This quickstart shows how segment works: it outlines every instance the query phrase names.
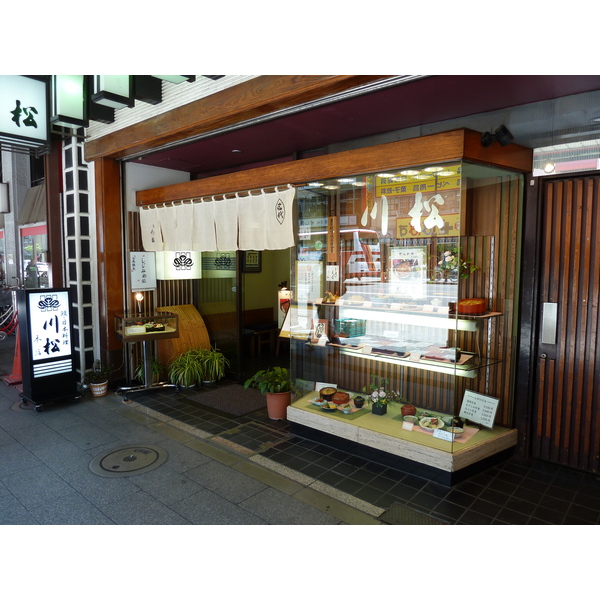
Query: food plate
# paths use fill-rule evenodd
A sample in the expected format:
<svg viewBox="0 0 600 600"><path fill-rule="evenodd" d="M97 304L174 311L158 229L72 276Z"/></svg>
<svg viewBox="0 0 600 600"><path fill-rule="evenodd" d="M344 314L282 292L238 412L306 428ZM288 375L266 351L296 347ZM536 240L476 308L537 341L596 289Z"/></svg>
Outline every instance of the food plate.
<svg viewBox="0 0 600 600"><path fill-rule="evenodd" d="M322 401L315 400L311 400L311 402L314 406L321 407L323 406L324 402Z"/></svg>
<svg viewBox="0 0 600 600"><path fill-rule="evenodd" d="M412 415L407 415L403 417L403 420L415 424L418 422L418 418L416 416Z"/></svg>
<svg viewBox="0 0 600 600"><path fill-rule="evenodd" d="M322 410L328 412L334 412L338 410L338 405L337 405L333 403L324 403L321 407Z"/></svg>
<svg viewBox="0 0 600 600"><path fill-rule="evenodd" d="M444 427L444 423L441 418L433 417L424 417L419 422L419 426L423 429L427 431L433 432L437 429L440 429Z"/></svg>

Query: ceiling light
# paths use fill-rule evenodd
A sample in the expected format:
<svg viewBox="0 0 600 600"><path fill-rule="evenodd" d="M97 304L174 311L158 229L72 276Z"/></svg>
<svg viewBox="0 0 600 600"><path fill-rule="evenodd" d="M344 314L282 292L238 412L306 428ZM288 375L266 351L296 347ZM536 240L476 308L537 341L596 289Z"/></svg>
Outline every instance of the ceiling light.
<svg viewBox="0 0 600 600"><path fill-rule="evenodd" d="M328 185L324 186L324 189L333 190L339 189L340 187L341 186L331 185Z"/></svg>
<svg viewBox="0 0 600 600"><path fill-rule="evenodd" d="M318 182L309 182L308 185L310 187L322 187L323 185L322 183Z"/></svg>
<svg viewBox="0 0 600 600"><path fill-rule="evenodd" d="M543 169L545 173L549 174L555 171L555 165L551 162L549 161L544 165Z"/></svg>
<svg viewBox="0 0 600 600"><path fill-rule="evenodd" d="M440 166L432 166L424 169L424 171L432 173L443 171L444 168Z"/></svg>
<svg viewBox="0 0 600 600"><path fill-rule="evenodd" d="M381 178L390 178L394 176L394 174L390 173L380 173L376 175Z"/></svg>
<svg viewBox="0 0 600 600"><path fill-rule="evenodd" d="M417 170L405 170L400 172L401 175L409 176L413 176L418 174L421 172Z"/></svg>
<svg viewBox="0 0 600 600"><path fill-rule="evenodd" d="M352 184L353 186L360 187L366 186L366 182L362 181L354 181Z"/></svg>
<svg viewBox="0 0 600 600"><path fill-rule="evenodd" d="M444 176L444 177L456 175L456 173L452 171L448 170L444 171L440 171L436 174L439 176Z"/></svg>
<svg viewBox="0 0 600 600"><path fill-rule="evenodd" d="M355 179L351 178L341 178L343 179L338 179L338 182L341 183L354 183L355 181Z"/></svg>

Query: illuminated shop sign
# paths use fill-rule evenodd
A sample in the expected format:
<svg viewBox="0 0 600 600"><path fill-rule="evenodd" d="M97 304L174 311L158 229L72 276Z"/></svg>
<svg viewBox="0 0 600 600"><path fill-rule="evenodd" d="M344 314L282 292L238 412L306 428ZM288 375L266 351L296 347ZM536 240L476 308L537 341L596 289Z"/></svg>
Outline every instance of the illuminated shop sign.
<svg viewBox="0 0 600 600"><path fill-rule="evenodd" d="M48 92L46 82L23 76L13 75L0 75L0 142L22 145L32 148L37 148L48 144Z"/></svg>
<svg viewBox="0 0 600 600"><path fill-rule="evenodd" d="M202 253L195 251L161 251L156 253L156 278L160 280L168 280L197 279L202 278Z"/></svg>
<svg viewBox="0 0 600 600"><path fill-rule="evenodd" d="M28 296L29 306L31 357L33 361L43 360L71 356L71 332L68 295L68 291L52 291L51 293L45 292L30 292Z"/></svg>

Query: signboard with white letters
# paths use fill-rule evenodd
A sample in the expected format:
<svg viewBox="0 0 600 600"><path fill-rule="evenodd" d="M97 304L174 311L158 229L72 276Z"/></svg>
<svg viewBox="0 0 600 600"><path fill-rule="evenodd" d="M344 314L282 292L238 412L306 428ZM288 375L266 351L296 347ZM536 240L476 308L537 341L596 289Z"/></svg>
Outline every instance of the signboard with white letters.
<svg viewBox="0 0 600 600"><path fill-rule="evenodd" d="M470 390L466 390L464 394L463 401L460 410L459 417L478 423L486 427L492 428L499 401L498 399L474 392Z"/></svg>

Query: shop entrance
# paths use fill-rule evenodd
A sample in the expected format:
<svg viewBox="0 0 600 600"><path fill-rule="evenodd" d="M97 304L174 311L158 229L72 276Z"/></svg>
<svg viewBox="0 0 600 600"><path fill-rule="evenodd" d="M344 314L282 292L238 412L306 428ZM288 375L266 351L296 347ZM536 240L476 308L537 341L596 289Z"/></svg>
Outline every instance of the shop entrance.
<svg viewBox="0 0 600 600"><path fill-rule="evenodd" d="M600 176L583 175L541 181L541 260L539 268L539 292L537 340L534 344L534 397L532 413L532 453L534 457L594 473L600 473Z"/></svg>

